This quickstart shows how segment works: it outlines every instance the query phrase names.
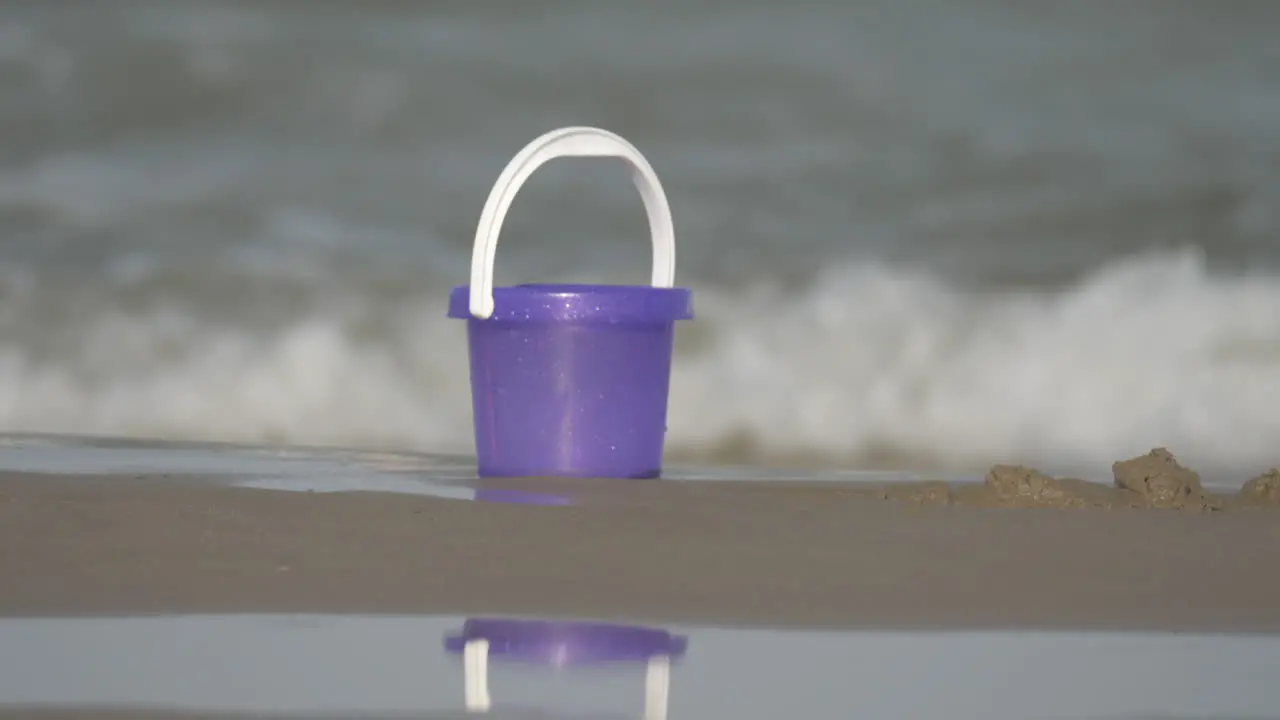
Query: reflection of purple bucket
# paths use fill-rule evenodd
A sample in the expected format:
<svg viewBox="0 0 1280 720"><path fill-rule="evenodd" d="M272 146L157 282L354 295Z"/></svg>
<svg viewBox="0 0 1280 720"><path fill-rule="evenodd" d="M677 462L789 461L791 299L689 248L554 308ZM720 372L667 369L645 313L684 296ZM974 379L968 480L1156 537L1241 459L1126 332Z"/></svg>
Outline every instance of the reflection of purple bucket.
<svg viewBox="0 0 1280 720"><path fill-rule="evenodd" d="M573 500L568 497L541 493L525 492L501 489L477 489L474 493L474 500L481 502L504 504L512 504L538 506L566 506L574 504Z"/></svg>
<svg viewBox="0 0 1280 720"><path fill-rule="evenodd" d="M480 476L657 477L661 472L675 321L692 317L691 291L674 287L674 237L669 207L655 172L632 145L618 136L600 129L576 127L549 132L525 147L504 170L489 197L477 231L470 285L452 289L448 317L467 320L476 449ZM526 285L492 288L494 254L503 218L521 184L544 162L559 156L613 156L628 161L645 204L653 239L652 286L568 285Z"/></svg>
<svg viewBox="0 0 1280 720"><path fill-rule="evenodd" d="M492 706L488 674L489 658L555 667L640 663L645 665L644 719L649 720L664 720L667 716L672 661L683 657L687 649L687 638L660 629L586 622L474 618L466 620L462 630L445 637L446 652L464 655L464 690L467 709L473 712L487 712Z"/></svg>
<svg viewBox="0 0 1280 720"><path fill-rule="evenodd" d="M445 649L451 653L462 653L470 641L485 640L487 656L550 666L591 665L647 661L653 657L680 658L686 653L687 638L663 630L645 627L576 621L553 621L487 618L472 618L466 620L461 630L445 638Z"/></svg>

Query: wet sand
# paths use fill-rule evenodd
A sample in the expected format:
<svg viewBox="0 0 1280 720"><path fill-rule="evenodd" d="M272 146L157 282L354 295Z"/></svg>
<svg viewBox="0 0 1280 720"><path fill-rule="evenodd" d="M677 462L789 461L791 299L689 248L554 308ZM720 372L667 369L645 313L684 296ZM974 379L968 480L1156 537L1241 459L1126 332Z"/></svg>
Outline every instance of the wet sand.
<svg viewBox="0 0 1280 720"><path fill-rule="evenodd" d="M856 628L1020 628L1280 632L1280 511L1275 474L1262 476L1237 495L1212 495L1160 450L1117 467L1117 486L1049 478L1027 468L996 467L981 485L921 483L877 487L828 483L521 481L489 484L561 493L576 504L539 507L381 493L295 493L227 487L172 478L0 473L0 615L33 615L203 612L339 612L537 615L757 626Z"/></svg>

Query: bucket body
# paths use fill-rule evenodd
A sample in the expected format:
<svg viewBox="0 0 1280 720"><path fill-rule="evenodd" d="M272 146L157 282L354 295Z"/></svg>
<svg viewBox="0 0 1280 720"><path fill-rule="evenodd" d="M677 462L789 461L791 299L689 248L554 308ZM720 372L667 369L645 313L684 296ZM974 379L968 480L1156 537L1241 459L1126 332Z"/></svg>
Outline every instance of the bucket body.
<svg viewBox="0 0 1280 720"><path fill-rule="evenodd" d="M601 285L521 285L494 289L494 312L486 319L475 318L468 310L469 287L455 287L450 297L449 317L466 319L478 471L481 476L549 476L631 478L658 478L662 468L675 321L692 317L691 293L683 288Z"/></svg>

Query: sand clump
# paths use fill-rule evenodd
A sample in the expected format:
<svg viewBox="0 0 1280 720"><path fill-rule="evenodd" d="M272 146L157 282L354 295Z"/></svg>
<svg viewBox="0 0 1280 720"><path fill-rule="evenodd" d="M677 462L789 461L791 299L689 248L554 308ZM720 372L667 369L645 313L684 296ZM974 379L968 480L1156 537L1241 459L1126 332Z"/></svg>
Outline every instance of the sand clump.
<svg viewBox="0 0 1280 720"><path fill-rule="evenodd" d="M998 504L1007 506L1058 507L1064 508L1107 507L1130 504L1127 498L1110 491L1104 486L1073 478L1054 478L1036 469L1018 465L996 465L987 473L982 487Z"/></svg>
<svg viewBox="0 0 1280 720"><path fill-rule="evenodd" d="M1274 468L1246 482L1240 491L1241 499L1247 503L1257 505L1280 505L1280 469Z"/></svg>
<svg viewBox="0 0 1280 720"><path fill-rule="evenodd" d="M1130 506L1138 504L1135 499L1115 489L1073 478L1054 478L1036 469L1019 465L997 465L992 467L981 484L951 484L937 481L892 485L881 489L882 499L924 506L954 505L990 507L1026 507L1073 508Z"/></svg>
<svg viewBox="0 0 1280 720"><path fill-rule="evenodd" d="M981 483L926 482L895 485L883 488L879 495L883 499L924 506L955 505L995 507L1056 508L1146 508L1197 512L1222 510L1231 507L1280 507L1280 468L1271 470L1247 482L1237 495L1217 495L1205 490L1198 473L1181 465L1168 449L1159 447L1139 456L1113 463L1113 483L1107 484L1072 478L1055 478L1037 469L1021 465L1003 464L992 466Z"/></svg>
<svg viewBox="0 0 1280 720"><path fill-rule="evenodd" d="M1113 474L1116 487L1137 494L1144 506L1166 509L1197 510L1217 510L1222 508L1222 499L1204 492L1199 474L1180 465L1172 454L1166 448L1155 448L1145 455L1113 463Z"/></svg>
<svg viewBox="0 0 1280 720"><path fill-rule="evenodd" d="M914 504L927 506L950 505L954 500L951 486L947 482L937 481L926 481L928 482L894 485L883 488L881 495L883 499L906 502Z"/></svg>

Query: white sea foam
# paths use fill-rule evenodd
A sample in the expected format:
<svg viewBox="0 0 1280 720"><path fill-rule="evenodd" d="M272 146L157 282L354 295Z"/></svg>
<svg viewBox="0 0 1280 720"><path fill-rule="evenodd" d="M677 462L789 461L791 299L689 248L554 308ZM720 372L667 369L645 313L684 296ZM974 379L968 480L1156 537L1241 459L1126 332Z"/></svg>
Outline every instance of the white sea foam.
<svg viewBox="0 0 1280 720"><path fill-rule="evenodd" d="M973 295L931 279L871 266L837 268L796 294L761 286L742 292L695 286L696 320L681 327L670 404L670 448L678 454L726 444L769 456L804 454L831 461L855 461L888 450L953 466L1022 458L1072 463L1103 463L1159 445L1169 445L1185 459L1211 466L1258 467L1277 463L1275 440L1280 434L1280 281L1273 277L1221 278L1208 274L1199 255L1191 251L1120 261L1063 290ZM271 333L160 309L140 314L105 306L57 354L38 354L17 337L0 338L0 429L147 435L171 438L362 444L442 451L467 451L471 439L466 350L462 324L443 318L443 292L362 312L382 315L382 335L361 334L345 319L361 313L333 303Z"/></svg>
<svg viewBox="0 0 1280 720"><path fill-rule="evenodd" d="M1121 261L1060 292L969 296L923 278L859 269L835 271L803 296L786 299L772 293L733 299L711 296L699 309L718 334L709 352L683 361L677 369L672 430L677 443L713 442L742 429L768 450L851 454L886 447L962 462L1021 456L1100 464L1162 444L1211 465L1276 463L1275 441L1280 425L1273 406L1280 395L1280 283L1273 277L1218 279L1207 275L1198 253L1187 252Z"/></svg>

